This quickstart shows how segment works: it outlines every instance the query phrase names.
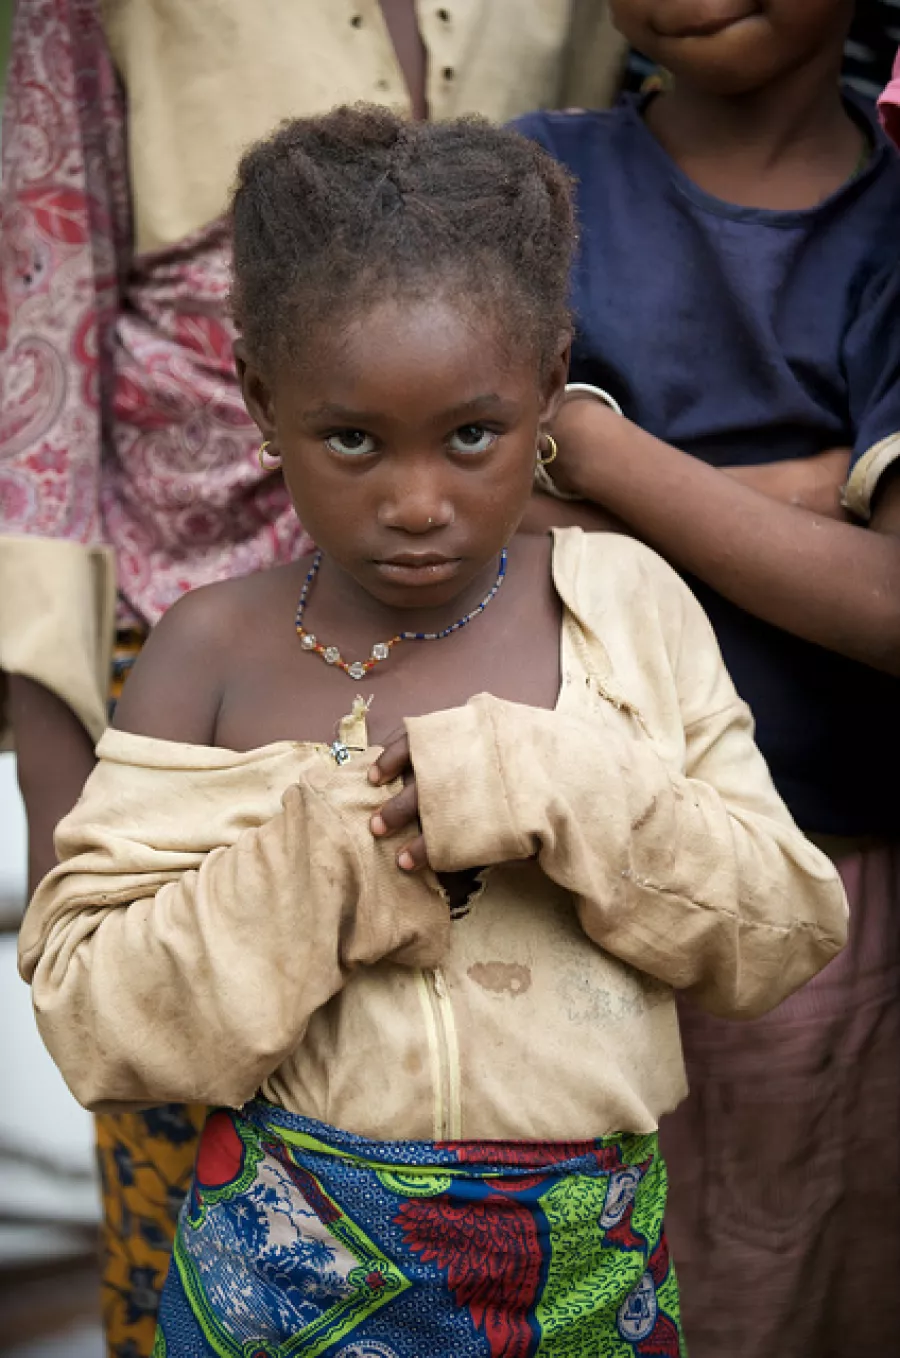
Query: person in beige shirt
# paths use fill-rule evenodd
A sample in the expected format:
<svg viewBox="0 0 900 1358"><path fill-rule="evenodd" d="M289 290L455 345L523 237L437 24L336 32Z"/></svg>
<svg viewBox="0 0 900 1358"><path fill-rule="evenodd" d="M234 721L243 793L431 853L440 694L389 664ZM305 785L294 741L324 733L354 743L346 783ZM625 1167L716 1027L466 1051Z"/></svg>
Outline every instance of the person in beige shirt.
<svg viewBox="0 0 900 1358"><path fill-rule="evenodd" d="M292 121L242 159L234 205L236 356L245 403L263 437L260 462L280 464L293 504L319 546L300 561L190 594L165 615L136 666L83 797L58 830L59 862L32 899L19 952L43 1037L78 1099L98 1111L141 1109L168 1100L221 1104L203 1135L160 1314L161 1353L317 1352L414 1354L541 1352L542 1336L568 1351L681 1353L677 1289L662 1228L666 1183L655 1128L686 1092L673 992L681 990L721 1016L755 1016L776 1004L829 962L846 938L847 906L835 866L803 837L778 797L703 613L686 587L650 549L613 533L516 537L536 468L556 451L548 430L564 396L571 332L566 298L575 228L568 177L540 148L485 123L410 124L386 111L344 109L323 118Z"/></svg>
<svg viewBox="0 0 900 1358"><path fill-rule="evenodd" d="M477 112L502 121L535 105L609 102L623 50L597 0L252 0L32 0L16 8L4 119L0 254L0 704L12 729L29 820L31 881L51 866L53 827L72 804L94 762L94 743L106 726L112 650L115 693L150 628L188 588L293 559L309 545L279 479L261 469L233 372L228 304L228 240L222 217L239 152L282 119L364 98L422 118ZM98 1121L105 1201L105 1311L111 1350L148 1354L153 1334L153 1296L164 1278L173 1207L187 1182L202 1111L167 1110Z"/></svg>

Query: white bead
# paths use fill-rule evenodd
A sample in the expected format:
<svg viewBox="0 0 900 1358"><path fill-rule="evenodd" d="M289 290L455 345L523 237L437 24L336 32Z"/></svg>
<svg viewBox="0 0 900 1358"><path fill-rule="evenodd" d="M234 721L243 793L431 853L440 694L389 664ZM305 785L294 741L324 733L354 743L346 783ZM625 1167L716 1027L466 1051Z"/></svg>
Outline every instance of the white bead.
<svg viewBox="0 0 900 1358"><path fill-rule="evenodd" d="M330 665L336 665L341 658L338 648L331 646L326 648L323 654L323 658L326 663Z"/></svg>
<svg viewBox="0 0 900 1358"><path fill-rule="evenodd" d="M356 680L360 680L365 677L366 671L363 663L359 661L354 661L348 668L347 672L350 678Z"/></svg>
<svg viewBox="0 0 900 1358"><path fill-rule="evenodd" d="M316 643L315 635L306 633L302 636L300 640L301 647L305 650L310 651L315 649Z"/></svg>
<svg viewBox="0 0 900 1358"><path fill-rule="evenodd" d="M371 654L373 660L380 662L386 660L390 653L390 648L388 644L384 642L378 642L373 646Z"/></svg>

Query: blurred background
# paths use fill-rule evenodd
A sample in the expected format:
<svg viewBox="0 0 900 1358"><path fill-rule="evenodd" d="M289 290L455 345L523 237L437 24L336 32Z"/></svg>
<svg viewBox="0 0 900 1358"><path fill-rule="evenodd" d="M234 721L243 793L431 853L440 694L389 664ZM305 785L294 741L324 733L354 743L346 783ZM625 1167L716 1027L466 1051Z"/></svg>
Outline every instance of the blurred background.
<svg viewBox="0 0 900 1358"><path fill-rule="evenodd" d="M25 898L25 827L12 754L0 754L0 1353L25 1358L101 1358L96 1247L99 1201L95 1182L91 1118L75 1104L43 1048L35 1030L28 991L16 972L16 934ZM13 0L0 0L0 88L5 74Z"/></svg>
<svg viewBox="0 0 900 1358"><path fill-rule="evenodd" d="M99 1209L94 1173L91 1118L75 1104L40 1042L33 1021L29 993L16 972L16 933L25 897L25 825L15 777L14 756L0 755L0 1084L0 1352L20 1358L100 1358L102 1351L97 1306L96 1231Z"/></svg>

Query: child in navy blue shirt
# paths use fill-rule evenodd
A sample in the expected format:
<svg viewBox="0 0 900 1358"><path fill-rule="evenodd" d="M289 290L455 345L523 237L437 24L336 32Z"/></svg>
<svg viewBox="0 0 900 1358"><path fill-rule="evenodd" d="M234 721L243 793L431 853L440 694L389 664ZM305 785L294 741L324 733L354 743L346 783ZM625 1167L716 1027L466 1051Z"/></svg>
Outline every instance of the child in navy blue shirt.
<svg viewBox="0 0 900 1358"><path fill-rule="evenodd" d="M670 1229L683 1287L685 1327L693 1358L854 1358L868 1352L900 1353L900 1291L879 1281L900 1275L900 805L893 785L900 762L900 455L900 162L869 111L838 88L842 46L854 6L846 0L613 0L615 20L631 43L672 74L665 92L626 102L610 113L533 114L518 125L565 163L577 179L582 241L573 283L577 325L571 379L609 392L626 418L584 389L571 391L555 430L561 451L551 471L558 488L591 504L536 497L530 527L553 522L603 526L598 506L662 552L687 576L710 614L735 682L755 712L758 741L795 819L838 860L851 902L851 947L815 983L768 1019L738 1028L686 1012L683 1023L693 1097L669 1123Z"/></svg>

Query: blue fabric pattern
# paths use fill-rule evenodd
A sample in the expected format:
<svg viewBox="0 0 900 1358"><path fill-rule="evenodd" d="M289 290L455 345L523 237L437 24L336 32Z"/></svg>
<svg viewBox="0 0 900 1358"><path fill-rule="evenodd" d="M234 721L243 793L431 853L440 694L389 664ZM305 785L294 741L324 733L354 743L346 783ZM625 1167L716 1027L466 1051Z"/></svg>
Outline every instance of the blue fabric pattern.
<svg viewBox="0 0 900 1358"><path fill-rule="evenodd" d="M667 1180L654 1133L570 1144L370 1142L256 1102L240 1114L222 1109L211 1115L201 1141L194 1183L183 1211L161 1306L155 1358L319 1358L428 1358L452 1353L457 1358L635 1358L682 1358L677 1286L662 1227Z"/></svg>

